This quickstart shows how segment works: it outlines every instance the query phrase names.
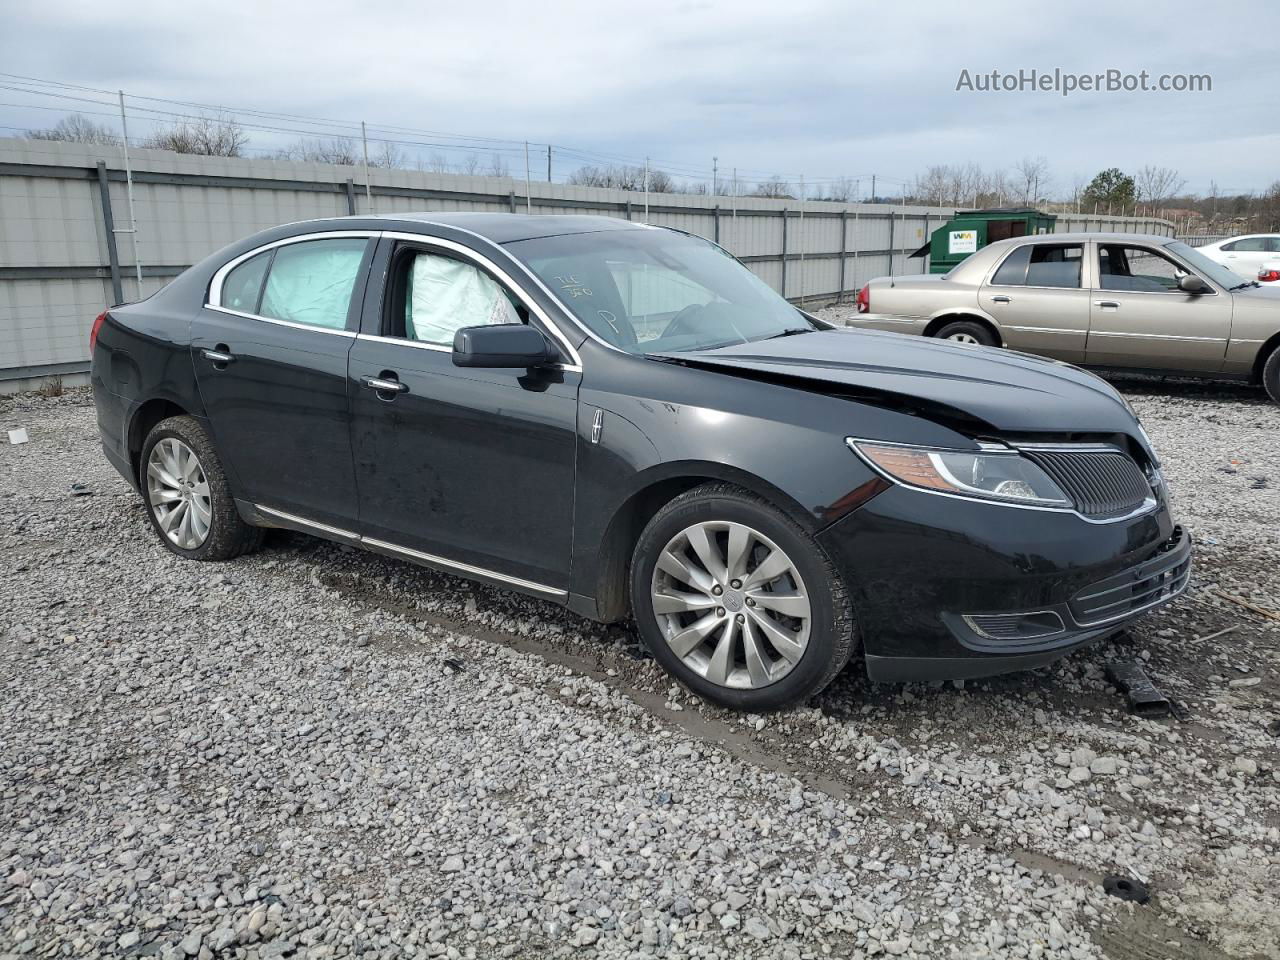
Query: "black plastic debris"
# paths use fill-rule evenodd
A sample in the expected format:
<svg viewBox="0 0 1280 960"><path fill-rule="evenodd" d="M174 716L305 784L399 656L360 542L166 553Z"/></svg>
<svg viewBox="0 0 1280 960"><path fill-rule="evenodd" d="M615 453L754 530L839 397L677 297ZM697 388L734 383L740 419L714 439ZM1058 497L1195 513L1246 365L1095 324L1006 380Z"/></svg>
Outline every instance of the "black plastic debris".
<svg viewBox="0 0 1280 960"><path fill-rule="evenodd" d="M70 493L72 497L90 496L94 495L94 491L84 484L79 482L70 484Z"/></svg>
<svg viewBox="0 0 1280 960"><path fill-rule="evenodd" d="M1145 884L1129 877L1117 875L1111 875L1104 878L1103 883L1104 890L1108 895L1140 904L1146 904L1150 899L1150 893Z"/></svg>
<svg viewBox="0 0 1280 960"><path fill-rule="evenodd" d="M1146 674L1140 663L1136 661L1117 661L1107 665L1106 672L1108 678L1126 695L1131 713L1145 717L1163 716L1177 713L1171 702L1154 684Z"/></svg>

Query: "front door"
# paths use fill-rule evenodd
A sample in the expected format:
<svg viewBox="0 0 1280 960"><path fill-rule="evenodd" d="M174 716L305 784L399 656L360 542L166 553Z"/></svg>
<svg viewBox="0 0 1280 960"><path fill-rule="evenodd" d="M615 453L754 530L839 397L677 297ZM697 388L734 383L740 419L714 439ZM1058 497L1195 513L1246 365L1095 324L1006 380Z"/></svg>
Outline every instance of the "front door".
<svg viewBox="0 0 1280 960"><path fill-rule="evenodd" d="M372 244L367 236L344 236L286 242L244 260L215 282L210 301L193 323L192 362L219 456L230 471L238 496L254 504L346 529L354 524L356 501L347 398L347 360L358 323L360 299Z"/></svg>
<svg viewBox="0 0 1280 960"><path fill-rule="evenodd" d="M1037 242L1014 247L979 292L979 305L998 322L1008 347L1075 363L1084 362L1089 312L1089 292L1083 274L1083 243Z"/></svg>
<svg viewBox="0 0 1280 960"><path fill-rule="evenodd" d="M569 582L577 434L576 411L580 371L559 366L540 370L459 368L451 363L454 332L463 327L494 323L530 322L531 303L494 264L456 245L426 241L398 243L390 252L379 327L355 340L349 364L353 441L360 506L360 532L378 548L398 547L424 561L545 594L563 594Z"/></svg>
<svg viewBox="0 0 1280 960"><path fill-rule="evenodd" d="M1177 286L1180 278L1194 270L1154 247L1138 243L1097 242L1096 280L1091 294L1090 323L1086 360L1089 365L1213 373L1222 369L1231 328L1232 301L1231 294L1210 284L1208 293L1188 294Z"/></svg>

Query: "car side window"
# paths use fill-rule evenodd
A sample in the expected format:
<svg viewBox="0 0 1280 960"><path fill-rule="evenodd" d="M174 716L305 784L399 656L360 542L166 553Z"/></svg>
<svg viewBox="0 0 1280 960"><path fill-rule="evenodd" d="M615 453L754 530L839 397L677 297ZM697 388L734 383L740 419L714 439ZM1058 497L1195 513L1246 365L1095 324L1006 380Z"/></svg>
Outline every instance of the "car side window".
<svg viewBox="0 0 1280 960"><path fill-rule="evenodd" d="M1080 288L1081 270L1083 260L1083 246L1078 244L1041 244L1024 244L1008 256L991 281L993 285L1021 285L1043 287Z"/></svg>
<svg viewBox="0 0 1280 960"><path fill-rule="evenodd" d="M1149 248L1122 244L1099 244L1099 285L1101 289L1121 291L1169 293L1179 292L1177 281L1189 271L1170 259Z"/></svg>
<svg viewBox="0 0 1280 960"><path fill-rule="evenodd" d="M272 255L272 251L266 251L248 259L231 270L224 279L221 290L220 305L225 308L251 314L257 314L264 280Z"/></svg>
<svg viewBox="0 0 1280 960"><path fill-rule="evenodd" d="M368 241L363 238L334 238L308 241L278 247L269 269L258 312L263 317L327 329L340 330L346 328L350 306Z"/></svg>
<svg viewBox="0 0 1280 960"><path fill-rule="evenodd" d="M1264 237L1247 237L1224 246L1222 249L1236 252L1265 252L1268 248L1268 238Z"/></svg>
<svg viewBox="0 0 1280 960"><path fill-rule="evenodd" d="M1280 252L1280 237L1273 236L1267 238L1267 252Z"/></svg>
<svg viewBox="0 0 1280 960"><path fill-rule="evenodd" d="M452 348L456 331L466 327L496 324L519 324L528 320L514 298L499 282L477 266L451 257L419 251L401 258L396 265L398 294L394 295L389 335Z"/></svg>

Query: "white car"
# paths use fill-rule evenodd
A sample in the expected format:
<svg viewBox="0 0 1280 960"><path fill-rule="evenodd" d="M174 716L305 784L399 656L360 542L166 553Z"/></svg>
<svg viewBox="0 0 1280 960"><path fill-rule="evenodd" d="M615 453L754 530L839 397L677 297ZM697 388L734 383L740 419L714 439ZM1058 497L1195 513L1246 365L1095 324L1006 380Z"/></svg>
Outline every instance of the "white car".
<svg viewBox="0 0 1280 960"><path fill-rule="evenodd" d="M1238 274L1251 280L1257 279L1260 270L1265 262L1276 260L1280 250L1280 234L1260 234L1234 237L1196 248L1206 256Z"/></svg>

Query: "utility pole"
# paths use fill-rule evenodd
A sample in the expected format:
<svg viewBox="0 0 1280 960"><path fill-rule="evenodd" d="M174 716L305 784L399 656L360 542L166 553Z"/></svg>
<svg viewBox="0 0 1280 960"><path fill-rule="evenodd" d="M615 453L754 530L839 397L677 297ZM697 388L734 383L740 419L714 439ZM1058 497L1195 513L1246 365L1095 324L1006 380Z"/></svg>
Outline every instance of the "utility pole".
<svg viewBox="0 0 1280 960"><path fill-rule="evenodd" d="M877 175L873 174L871 180L871 191L870 202L874 203L876 199L876 176Z"/></svg>
<svg viewBox="0 0 1280 960"><path fill-rule="evenodd" d="M713 165L712 170L713 174L712 185L712 195L714 196L718 194L718 157L713 156Z"/></svg>
<svg viewBox="0 0 1280 960"><path fill-rule="evenodd" d="M733 182L732 195L733 199L732 208L732 215L736 221L736 202L738 195L738 180L736 166L733 170Z"/></svg>
<svg viewBox="0 0 1280 960"><path fill-rule="evenodd" d="M365 120L361 122L364 167L365 189L366 191L367 213L372 214L373 210L371 198L371 192L369 166L367 136Z"/></svg>
<svg viewBox="0 0 1280 960"><path fill-rule="evenodd" d="M649 219L649 172L650 162L647 155L645 159L644 176L644 212L645 222L647 223Z"/></svg>
<svg viewBox="0 0 1280 960"><path fill-rule="evenodd" d="M548 143L547 150L547 182L552 183L552 146Z"/></svg>
<svg viewBox="0 0 1280 960"><path fill-rule="evenodd" d="M804 228L805 198L806 199L805 177L802 173L799 178L800 193L798 230L799 234L799 263L800 285L800 300L802 305L804 304L806 287L805 280L805 250L806 244Z"/></svg>
<svg viewBox="0 0 1280 960"><path fill-rule="evenodd" d="M531 215L531 172L530 165L529 144L526 139L524 147L526 174L526 213Z"/></svg>
<svg viewBox="0 0 1280 960"><path fill-rule="evenodd" d="M142 300L142 274L138 251L137 230L129 150L126 112L123 90L118 91L122 126L122 137L123 153L126 176L127 201L130 219L130 229L132 250L135 263L135 271L138 288L138 298Z"/></svg>

